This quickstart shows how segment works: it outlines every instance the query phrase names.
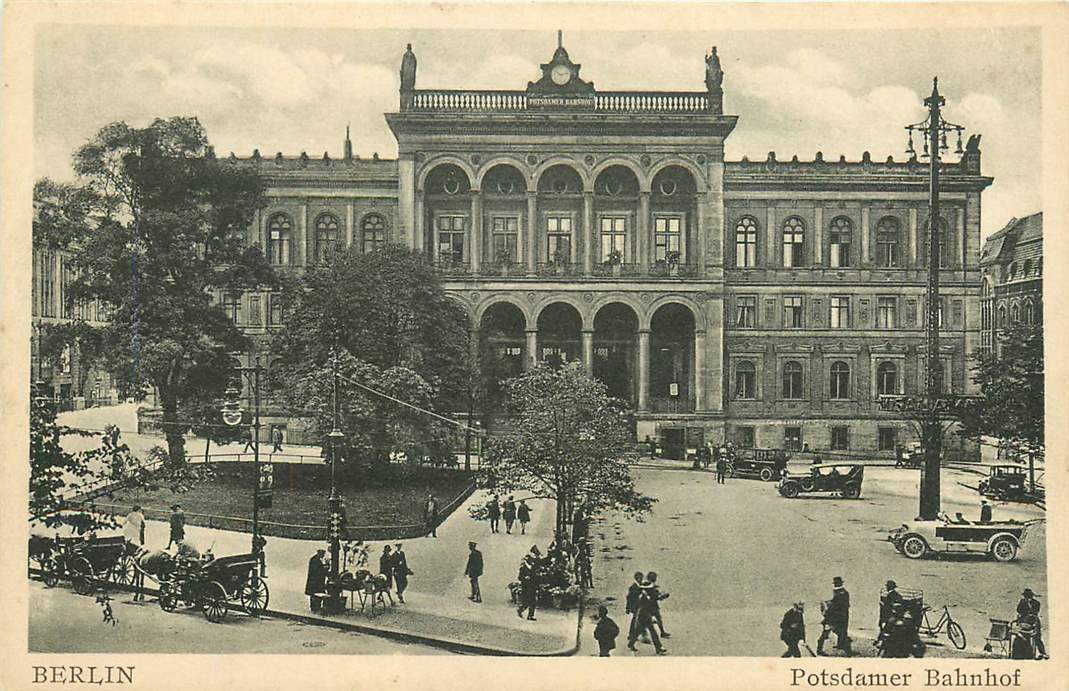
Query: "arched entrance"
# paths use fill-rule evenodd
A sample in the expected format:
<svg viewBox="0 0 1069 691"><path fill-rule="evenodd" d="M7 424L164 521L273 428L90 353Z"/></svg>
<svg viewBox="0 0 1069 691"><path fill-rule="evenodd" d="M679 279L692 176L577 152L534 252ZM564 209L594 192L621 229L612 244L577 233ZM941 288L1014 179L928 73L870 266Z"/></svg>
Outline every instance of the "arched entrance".
<svg viewBox="0 0 1069 691"><path fill-rule="evenodd" d="M607 386L609 395L624 400L633 406L636 402L638 388L637 365L637 341L638 319L634 311L630 306L620 303L612 303L600 308L594 319L594 342L593 375Z"/></svg>
<svg viewBox="0 0 1069 691"><path fill-rule="evenodd" d="M474 248L471 241L471 183L466 172L454 163L442 163L429 172L424 183L425 209L423 245L431 262L443 267L448 271L463 271L470 263Z"/></svg>
<svg viewBox="0 0 1069 691"><path fill-rule="evenodd" d="M580 315L574 307L566 303L553 303L544 308L538 318L539 361L557 368L566 362L580 360L582 351L581 338L582 320Z"/></svg>
<svg viewBox="0 0 1069 691"><path fill-rule="evenodd" d="M672 303L659 307L651 319L650 350L650 408L653 413L675 413L692 412L694 408L693 387L695 319L690 309L683 305Z"/></svg>

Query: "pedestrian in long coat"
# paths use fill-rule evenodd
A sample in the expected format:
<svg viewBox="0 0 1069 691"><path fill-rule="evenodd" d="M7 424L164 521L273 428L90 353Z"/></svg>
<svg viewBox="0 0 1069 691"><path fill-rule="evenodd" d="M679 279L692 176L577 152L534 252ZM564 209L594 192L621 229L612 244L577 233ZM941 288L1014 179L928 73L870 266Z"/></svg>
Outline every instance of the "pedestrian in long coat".
<svg viewBox="0 0 1069 691"><path fill-rule="evenodd" d="M527 554L521 564L518 576L521 587L520 605L517 609L517 615L521 617L526 609L529 620L535 620L535 615L540 578L539 570L536 558L531 554Z"/></svg>
<svg viewBox="0 0 1069 691"><path fill-rule="evenodd" d="M516 506L512 495L510 495L503 504L502 511L502 515L504 519L506 527L506 533L511 534L512 526L516 518Z"/></svg>
<svg viewBox="0 0 1069 691"><path fill-rule="evenodd" d="M471 594L468 599L478 603L482 602L478 579L483 575L483 558L482 554L476 547L476 542L469 542L469 553L465 568L464 575L469 578L471 586Z"/></svg>
<svg viewBox="0 0 1069 691"><path fill-rule="evenodd" d="M413 575L407 563L407 556L403 551L401 543L396 543L393 555L393 575L399 602L404 603L403 593L407 589L408 581L408 576Z"/></svg>
<svg viewBox="0 0 1069 691"><path fill-rule="evenodd" d="M1033 638L1035 643L1036 652L1044 659L1048 657L1046 653L1041 631L1041 621L1039 617L1041 606L1033 591L1029 588L1025 588L1022 593L1022 598L1019 602L1017 608L1018 620L1021 621L1031 617L1034 628L1034 634Z"/></svg>
<svg viewBox="0 0 1069 691"><path fill-rule="evenodd" d="M715 463L716 469L716 482L721 484L725 483L725 478L727 466L726 452L722 449L718 453Z"/></svg>
<svg viewBox="0 0 1069 691"><path fill-rule="evenodd" d="M497 496L495 494L487 504L487 513L490 525L491 533L499 533L499 523L501 512L500 504Z"/></svg>
<svg viewBox="0 0 1069 691"><path fill-rule="evenodd" d="M313 612L321 610L321 602L315 595L324 592L328 570L327 566L324 560L325 549L318 549L315 554L309 559L305 588L305 594L310 597L310 607Z"/></svg>
<svg viewBox="0 0 1069 691"><path fill-rule="evenodd" d="M634 645L640 634L648 634L658 655L666 654L667 650L663 647L655 626L655 615L658 598L657 589L644 584L640 588L635 618L636 622L630 635L628 643L628 650L638 652Z"/></svg>
<svg viewBox="0 0 1069 691"><path fill-rule="evenodd" d="M525 500L521 500L519 505L516 510L517 517L521 527L521 534L525 534L525 528L528 522L530 522L531 516L530 509Z"/></svg>
<svg viewBox="0 0 1069 691"><path fill-rule="evenodd" d="M798 601L784 614L780 626L781 631L780 638L787 646L787 651L780 657L801 657L799 643L805 640L804 607L804 602Z"/></svg>
<svg viewBox="0 0 1069 691"><path fill-rule="evenodd" d="M633 576L634 580L630 585L625 600L625 613L632 615L629 625L629 632L628 634L629 642L636 637L635 630L637 626L637 615L639 599L641 594L641 590L644 580L644 573L640 571L636 571Z"/></svg>
<svg viewBox="0 0 1069 691"><path fill-rule="evenodd" d="M438 524L438 504L436 498L430 493L424 506L423 516L428 535L432 537L437 537L436 532L436 528Z"/></svg>
<svg viewBox="0 0 1069 691"><path fill-rule="evenodd" d="M185 525L185 516L179 504L171 505L172 512L169 520L170 528L170 535L168 544L166 549L170 549L171 545L181 542L185 537L184 527Z"/></svg>
<svg viewBox="0 0 1069 691"><path fill-rule="evenodd" d="M599 657L610 657L610 651L615 648L615 640L619 633L619 627L608 615L607 607L601 605L598 609L598 622L595 627L593 635L599 646Z"/></svg>
<svg viewBox="0 0 1069 691"><path fill-rule="evenodd" d="M272 452L282 452L283 434L281 428L275 427L272 432L272 446L273 444Z"/></svg>
<svg viewBox="0 0 1069 691"><path fill-rule="evenodd" d="M836 634L836 648L842 650L849 656L851 652L850 640L848 634L850 599L841 577L837 576L833 578L833 594L825 609L823 623L824 628L817 642L817 655L823 655L823 646L832 631Z"/></svg>
<svg viewBox="0 0 1069 691"><path fill-rule="evenodd" d="M386 589L391 590L393 586L394 564L394 560L391 547L387 544L383 549L379 563L379 574L386 577Z"/></svg>

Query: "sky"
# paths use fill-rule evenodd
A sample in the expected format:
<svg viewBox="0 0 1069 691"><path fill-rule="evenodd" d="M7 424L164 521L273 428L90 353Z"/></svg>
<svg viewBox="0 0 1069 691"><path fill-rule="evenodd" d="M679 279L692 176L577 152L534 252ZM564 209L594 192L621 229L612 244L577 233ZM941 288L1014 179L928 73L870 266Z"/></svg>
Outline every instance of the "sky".
<svg viewBox="0 0 1069 691"><path fill-rule="evenodd" d="M77 26L48 25L38 28L35 53L34 176L71 180L70 154L105 124L119 120L141 127L156 117L196 115L219 155L249 156L255 147L266 157L275 153L341 156L345 127L351 123L355 154L396 157L396 145L382 114L398 110L398 67L406 43L411 43L418 59L417 88L521 89L540 76L539 64L549 61L556 46L555 31L395 30ZM655 32L573 31L564 26L564 44L583 77L602 90L704 90L704 55L716 44L724 69L725 113L739 115L738 127L725 143L727 159L763 159L773 150L779 160L810 160L819 149L827 160L859 160L865 150L876 160L905 158L906 137L903 127L926 116L922 104L937 74L948 120L982 135L983 173L996 179L983 198L982 232L986 237L1011 219L1041 210L1040 152L1041 57L1039 31L1030 28L929 30Z"/></svg>

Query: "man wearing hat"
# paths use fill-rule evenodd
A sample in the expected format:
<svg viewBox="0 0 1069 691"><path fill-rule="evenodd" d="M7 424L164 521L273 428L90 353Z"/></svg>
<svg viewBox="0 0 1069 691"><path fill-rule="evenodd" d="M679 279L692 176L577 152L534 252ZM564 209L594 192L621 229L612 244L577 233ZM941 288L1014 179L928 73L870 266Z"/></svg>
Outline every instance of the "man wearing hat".
<svg viewBox="0 0 1069 691"><path fill-rule="evenodd" d="M850 640L848 636L849 612L850 603L848 590L846 591L842 577L836 575L833 579L833 592L832 599L827 601L823 620L823 630L817 642L817 655L824 655L823 646L832 631L836 634L836 648L844 651L847 656L851 655Z"/></svg>
<svg viewBox="0 0 1069 691"><path fill-rule="evenodd" d="M887 580L885 587L885 591L881 596L880 601L879 624L878 628L881 630L884 624L890 616L896 604L901 605L903 601L903 597L897 590L897 586L896 582L892 580Z"/></svg>
<svg viewBox="0 0 1069 691"><path fill-rule="evenodd" d="M992 507L986 500L982 500L980 511L980 523L990 523L992 520Z"/></svg>
<svg viewBox="0 0 1069 691"><path fill-rule="evenodd" d="M321 610L321 600L317 596L325 591L328 568L324 558L326 553L325 549L319 548L310 559L308 564L305 589L305 594L310 597L310 609L314 612Z"/></svg>
<svg viewBox="0 0 1069 691"><path fill-rule="evenodd" d="M796 601L791 608L787 610L781 621L781 639L787 646L787 651L780 657L801 657L799 643L805 641L804 608L804 602Z"/></svg>
<svg viewBox="0 0 1069 691"><path fill-rule="evenodd" d="M526 609L528 620L535 620L538 589L540 584L538 561L533 554L528 553L521 563L518 576L521 587L521 594L520 605L517 610L517 615L521 617Z"/></svg>
<svg viewBox="0 0 1069 691"><path fill-rule="evenodd" d="M468 599L478 603L482 602L478 579L483 573L483 558L481 553L476 547L477 542L469 541L469 553L464 573L469 578L471 586L471 594Z"/></svg>
<svg viewBox="0 0 1069 691"><path fill-rule="evenodd" d="M403 551L401 543L396 543L393 555L392 570L399 602L404 604L403 592L407 589L408 581L408 576L413 575L407 563L407 556Z"/></svg>
<svg viewBox="0 0 1069 691"><path fill-rule="evenodd" d="M1034 642L1036 651L1042 659L1047 659L1048 657L1045 651L1045 646L1041 637L1041 623L1039 618L1040 606L1037 597L1030 588L1025 588L1022 593L1022 598L1019 602L1017 607L1018 621L1025 619L1030 619L1034 624Z"/></svg>
<svg viewBox="0 0 1069 691"><path fill-rule="evenodd" d="M182 541L185 536L184 529L185 521L185 517L180 505L176 503L170 507L172 511L169 521L170 525L170 538L166 549L170 549L171 545Z"/></svg>

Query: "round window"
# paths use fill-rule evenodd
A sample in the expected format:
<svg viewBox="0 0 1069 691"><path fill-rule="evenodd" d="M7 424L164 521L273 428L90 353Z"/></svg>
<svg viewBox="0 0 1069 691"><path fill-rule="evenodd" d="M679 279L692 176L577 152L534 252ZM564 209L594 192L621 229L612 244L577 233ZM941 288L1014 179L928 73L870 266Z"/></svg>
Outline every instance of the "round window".
<svg viewBox="0 0 1069 691"><path fill-rule="evenodd" d="M554 181L552 187L553 191L559 194L562 194L568 191L568 181L561 179Z"/></svg>
<svg viewBox="0 0 1069 691"><path fill-rule="evenodd" d="M671 196L675 194L678 188L675 180L669 179L665 179L660 182L659 187L661 192L666 196Z"/></svg>
<svg viewBox="0 0 1069 691"><path fill-rule="evenodd" d="M513 193L515 186L514 181L510 179L502 179L497 182L497 190L499 193L507 195Z"/></svg>
<svg viewBox="0 0 1069 691"><path fill-rule="evenodd" d="M454 195L458 193L460 188L460 181L455 177L450 176L443 182L443 189L447 194Z"/></svg>

